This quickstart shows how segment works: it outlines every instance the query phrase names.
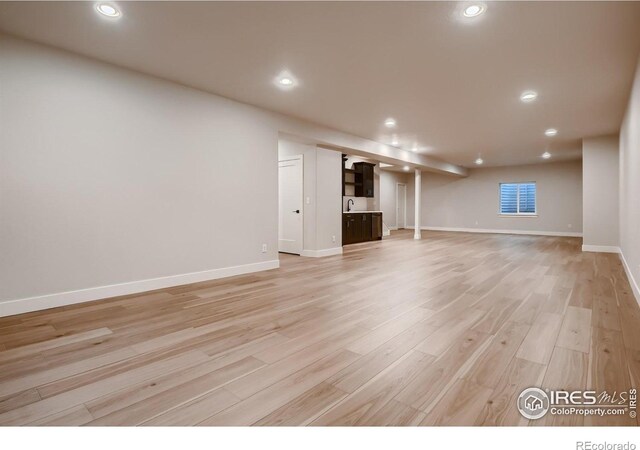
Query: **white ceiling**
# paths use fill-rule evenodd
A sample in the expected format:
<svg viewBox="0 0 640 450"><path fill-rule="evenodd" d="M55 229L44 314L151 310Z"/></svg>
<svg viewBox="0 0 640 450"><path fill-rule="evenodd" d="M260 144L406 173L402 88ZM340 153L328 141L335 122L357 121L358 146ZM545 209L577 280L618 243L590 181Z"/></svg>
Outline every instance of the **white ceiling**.
<svg viewBox="0 0 640 450"><path fill-rule="evenodd" d="M91 2L0 2L0 30L229 97L384 143L391 143L392 135L382 122L391 115L399 123L394 131L408 150L417 142L420 152L469 167L480 153L486 166L541 162L540 154L549 149L553 160L579 158L581 137L617 132L623 116L640 47L640 2L487 2L487 13L474 20L461 20L461 2L290 3L117 2L124 16L115 21L98 16ZM273 85L273 79L286 69L300 82L296 88L285 92ZM528 105L519 101L519 94L528 88L539 92L539 100ZM548 126L559 129L558 137L546 138L543 132Z"/></svg>

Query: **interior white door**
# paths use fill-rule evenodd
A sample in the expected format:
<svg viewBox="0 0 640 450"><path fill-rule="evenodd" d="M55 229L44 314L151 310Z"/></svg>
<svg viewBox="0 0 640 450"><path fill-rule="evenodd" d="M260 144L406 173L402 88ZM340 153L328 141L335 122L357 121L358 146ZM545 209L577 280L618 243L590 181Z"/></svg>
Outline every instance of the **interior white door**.
<svg viewBox="0 0 640 450"><path fill-rule="evenodd" d="M401 229L405 228L406 224L406 184L397 183L397 194L396 203L397 211L396 220L397 228Z"/></svg>
<svg viewBox="0 0 640 450"><path fill-rule="evenodd" d="M279 251L287 253L301 254L303 249L303 160L302 155L279 161Z"/></svg>

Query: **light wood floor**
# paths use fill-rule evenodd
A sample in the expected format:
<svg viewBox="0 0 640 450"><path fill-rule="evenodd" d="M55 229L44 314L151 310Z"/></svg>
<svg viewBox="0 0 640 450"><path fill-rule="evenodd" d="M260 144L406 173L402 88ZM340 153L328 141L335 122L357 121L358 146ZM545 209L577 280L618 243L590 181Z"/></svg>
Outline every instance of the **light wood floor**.
<svg viewBox="0 0 640 450"><path fill-rule="evenodd" d="M347 247L343 256L314 259L281 255L281 269L0 319L0 424L97 425L474 425L607 424L638 425L626 417L544 419L529 423L518 415L514 400L523 388L531 386L572 389L625 390L640 384L640 313L617 255L580 252L581 239L568 238L424 232L422 241L411 240L412 232L398 232L384 241Z"/></svg>

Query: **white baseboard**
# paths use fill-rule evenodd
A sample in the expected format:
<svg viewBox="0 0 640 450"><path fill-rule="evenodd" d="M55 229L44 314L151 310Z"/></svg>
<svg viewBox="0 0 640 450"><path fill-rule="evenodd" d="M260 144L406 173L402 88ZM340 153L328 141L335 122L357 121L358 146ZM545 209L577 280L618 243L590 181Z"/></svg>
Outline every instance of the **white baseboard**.
<svg viewBox="0 0 640 450"><path fill-rule="evenodd" d="M638 283L635 279L626 260L622 251L620 251L619 254L625 271L635 297L640 306L640 288Z"/></svg>
<svg viewBox="0 0 640 450"><path fill-rule="evenodd" d="M423 226L420 230L439 231L461 232L472 233L506 234L529 235L549 236L572 237L582 237L582 233L578 232L545 231L527 230L515 230L493 229L469 228L443 227ZM406 229L415 229L411 226L407 226Z"/></svg>
<svg viewBox="0 0 640 450"><path fill-rule="evenodd" d="M272 260L263 262L190 273L104 286L40 296L0 302L0 317L9 316L29 312L114 297L119 296L133 294L176 286L217 279L266 270L279 268L279 260Z"/></svg>
<svg viewBox="0 0 640 450"><path fill-rule="evenodd" d="M585 252L592 252L615 253L621 253L620 248L615 246L611 246L589 245L582 245L582 251Z"/></svg>
<svg viewBox="0 0 640 450"><path fill-rule="evenodd" d="M391 235L391 231L395 231L398 230L398 227L394 226L390 227L384 227L383 232L383 237L385 236L389 236Z"/></svg>
<svg viewBox="0 0 640 450"><path fill-rule="evenodd" d="M341 255L343 252L343 247L336 247L334 248L318 250L303 250L301 256L310 257L324 257L337 255Z"/></svg>

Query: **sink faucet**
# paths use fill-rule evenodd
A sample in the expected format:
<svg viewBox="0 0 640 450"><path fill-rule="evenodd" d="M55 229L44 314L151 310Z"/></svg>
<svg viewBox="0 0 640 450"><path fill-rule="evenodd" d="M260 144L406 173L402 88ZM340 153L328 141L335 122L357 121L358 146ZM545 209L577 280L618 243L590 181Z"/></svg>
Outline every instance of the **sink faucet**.
<svg viewBox="0 0 640 450"><path fill-rule="evenodd" d="M354 200L353 199L349 199L347 203L347 212L349 212L351 210L350 207L351 204L354 204Z"/></svg>

